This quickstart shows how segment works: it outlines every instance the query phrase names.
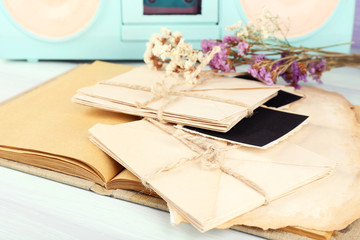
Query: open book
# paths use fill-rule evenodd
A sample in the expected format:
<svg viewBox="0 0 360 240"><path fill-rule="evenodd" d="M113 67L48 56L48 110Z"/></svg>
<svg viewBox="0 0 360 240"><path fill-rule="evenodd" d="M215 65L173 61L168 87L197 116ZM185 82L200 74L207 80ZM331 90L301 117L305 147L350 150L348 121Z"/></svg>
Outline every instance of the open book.
<svg viewBox="0 0 360 240"><path fill-rule="evenodd" d="M30 167L35 166L89 180L103 186L102 188L117 188L139 190L144 190L141 182L115 161L90 142L88 130L97 123L112 125L138 120L139 118L126 115L78 105L71 102L71 98L78 89L94 84L99 81L108 79L131 69L133 67L101 62L96 62L90 65L85 64L11 101L3 103L0 108L0 157L26 164ZM322 105L338 102L337 109L339 119L332 122L341 122L335 127L322 119L328 120L331 116L319 116L316 124L323 126L313 138L301 141L305 147L312 147L315 151L328 152L339 161L340 171L335 172L334 181L344 179L340 182L344 187L342 193L349 188L354 196L349 196L349 201L357 199L355 195L359 192L355 189L358 184L348 184L357 182L358 168L350 164L356 164L360 162L358 151L354 146L359 143L357 138L350 142L337 146L338 139L345 143L350 136L358 134L359 125L352 117L355 111L350 109L351 105L341 97L334 94L329 94L318 90L304 89L313 94L307 100L309 114L318 112L318 106L311 103L326 96L327 102L322 101ZM296 220L308 222L304 227L311 228L320 224L329 224L330 216L326 216L320 221L315 218L312 222L307 220L312 216L306 211L302 213L303 217L290 221L281 215L277 208L272 205L245 215L242 219L234 219L235 222L242 223L249 226L258 226L266 228L266 219L279 226L273 225L273 228L298 225ZM353 211L334 213L339 222L347 225L359 217L355 202L348 202L343 199ZM312 236L316 232L318 239L329 239L321 236L328 236L328 232L316 231L295 227L289 227L285 230ZM314 186L314 196L319 199L336 199L335 204L341 204L341 199L337 199L337 191L323 195L317 194L316 186ZM271 238L276 231L249 231L245 226L239 229ZM316 145L308 145L318 139L329 143L326 149L316 149ZM66 184L76 185L70 177ZM330 132L332 137L327 140L323 137ZM350 153L354 154L352 160L348 157ZM293 194L283 200L297 196ZM303 201L299 206L310 201ZM319 95L318 99L312 97ZM232 222L227 227L234 225ZM306 132L310 131L306 128Z"/></svg>
<svg viewBox="0 0 360 240"><path fill-rule="evenodd" d="M137 119L127 115L92 109L72 103L71 98L78 88L97 82L103 78L105 79L131 69L132 67L98 62L91 65L82 65L75 69L11 101L2 104L0 110L0 157L47 169L56 171L89 180L109 189L119 188L140 191L146 190L142 184L119 164L88 141L88 129L96 123L104 122L112 125Z"/></svg>

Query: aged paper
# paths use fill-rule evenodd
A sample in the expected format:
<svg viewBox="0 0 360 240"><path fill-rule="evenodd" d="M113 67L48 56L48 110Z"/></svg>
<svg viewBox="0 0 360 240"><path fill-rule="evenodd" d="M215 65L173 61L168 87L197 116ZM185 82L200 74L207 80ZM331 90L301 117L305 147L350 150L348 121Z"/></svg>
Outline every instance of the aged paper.
<svg viewBox="0 0 360 240"><path fill-rule="evenodd" d="M275 229L290 226L299 226L311 229L326 231L341 230L360 217L360 126L356 118L354 108L345 98L336 93L330 93L320 89L307 87L303 87L303 91L306 95L306 99L294 104L289 108L293 111L311 115L310 122L299 132L287 140L292 143L303 147L335 161L337 165L333 175L309 185L289 195L241 216L222 227L229 227L235 224L241 224L267 229L271 228Z"/></svg>
<svg viewBox="0 0 360 240"><path fill-rule="evenodd" d="M111 124L135 120L135 117L95 109L91 109L72 103L71 98L77 89L112 77L131 69L133 67L101 62L96 62L90 65L83 65L44 84L40 87L2 105L0 109L0 150L0 156L6 158L49 169L55 170L89 179L103 185L112 179L123 167L114 161L88 141L87 129L99 121Z"/></svg>
<svg viewBox="0 0 360 240"><path fill-rule="evenodd" d="M145 120L112 126L99 124L90 129L93 142L138 177L151 186L153 190L165 200L192 224L201 231L206 231L228 221L233 218L292 192L307 184L332 174L334 165L332 161L297 145L285 142L275 148L265 150L241 147L226 151L220 167L209 167L198 159L198 154L172 135L165 132L153 124ZM262 192L252 186L246 179L256 184ZM222 169L227 169L236 174L232 175ZM241 179L233 176L240 175Z"/></svg>
<svg viewBox="0 0 360 240"><path fill-rule="evenodd" d="M73 98L74 102L82 104L145 117L161 118L167 121L194 126L224 132L228 130L243 118L249 115L255 109L276 95L281 86L267 86L259 82L225 77L218 77L204 80L198 85L192 86L185 82L180 76L176 77L166 77L163 71L154 71L147 68L147 66L142 66L108 80L100 82L95 85L79 89L77 94Z"/></svg>

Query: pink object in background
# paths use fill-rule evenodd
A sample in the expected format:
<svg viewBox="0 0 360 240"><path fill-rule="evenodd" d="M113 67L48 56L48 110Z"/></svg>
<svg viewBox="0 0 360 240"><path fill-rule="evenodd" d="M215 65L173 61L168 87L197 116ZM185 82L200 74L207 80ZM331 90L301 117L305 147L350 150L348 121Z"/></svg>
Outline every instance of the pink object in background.
<svg viewBox="0 0 360 240"><path fill-rule="evenodd" d="M336 8L339 0L327 0L325 5L323 0L285 0L287 1L279 0L274 0L270 1L266 0L259 0L255 1L251 0L240 0L243 10L251 22L256 23L256 20L261 17L263 7L266 7L272 14L280 16L281 20L288 28L287 37L298 37L303 36L317 29L325 23L334 11Z"/></svg>
<svg viewBox="0 0 360 240"><path fill-rule="evenodd" d="M68 37L80 31L88 25L94 17L99 5L99 0L85 0L87 1L79 0L5 0L4 3L9 13L19 25L30 32L44 37L57 38Z"/></svg>
<svg viewBox="0 0 360 240"><path fill-rule="evenodd" d="M353 40L355 42L353 46L353 47L358 48L360 48L360 0L356 0L355 15L354 23Z"/></svg>

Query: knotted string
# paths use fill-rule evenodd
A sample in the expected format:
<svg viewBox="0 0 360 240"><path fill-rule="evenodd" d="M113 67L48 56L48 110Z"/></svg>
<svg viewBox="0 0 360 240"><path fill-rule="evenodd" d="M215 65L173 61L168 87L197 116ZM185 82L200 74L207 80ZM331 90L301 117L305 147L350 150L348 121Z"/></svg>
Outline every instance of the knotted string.
<svg viewBox="0 0 360 240"><path fill-rule="evenodd" d="M149 100L143 103L136 102L136 108L144 108L154 101L161 99L167 99L173 96L176 97L169 101L165 104L161 106L161 107L158 111L158 116L162 116L158 119L162 118L163 113L166 108L167 107L179 99L179 97L192 97L214 101L219 102L226 103L243 107L247 109L247 116L252 115L253 109L248 105L246 103L230 99L227 99L209 95L196 92L192 92L191 90L178 90L176 91L171 88L169 88L160 83L155 84L152 88L139 85L117 82L102 81L98 83L105 85L109 85L128 88L131 89L144 91L153 93L153 97Z"/></svg>
<svg viewBox="0 0 360 240"><path fill-rule="evenodd" d="M196 69L196 70L192 72L186 80L172 84L171 86L167 86L164 80L158 82L151 87L146 87L139 85L117 82L105 81L101 81L100 84L124 87L136 90L151 92L153 96L151 99L143 103L136 102L136 108L144 108L151 103L160 99L168 99L168 101L158 109L157 116L160 122L165 122L163 118L163 114L165 109L170 105L177 101L181 97L187 96L188 97L192 97L204 99L241 106L247 109L247 115L249 116L253 114L253 109L247 104L243 102L237 101L230 99L226 99L200 93L192 92L195 87L203 83L204 79L198 78L202 70L211 60L218 51L220 51L219 47L214 47L213 50L208 53L207 54L204 59ZM190 89L180 91L174 89L177 87L186 84L192 84ZM169 98L173 96L177 96L171 99Z"/></svg>
<svg viewBox="0 0 360 240"><path fill-rule="evenodd" d="M242 182L257 192L265 198L265 204L269 203L270 199L268 195L259 185L228 167L225 167L223 163L225 153L230 150L238 148L239 147L235 145L224 147L219 147L215 144L201 137L194 136L183 131L175 128L168 125L165 125L155 120L151 119L146 119L146 120L162 130L167 133L175 137L189 148L199 154L191 158L184 159L161 168L149 175L142 178L142 183L146 186L150 188L148 181L151 178L159 174L176 168L186 163L194 161L200 161L201 165L209 168L218 169L222 172L229 175Z"/></svg>

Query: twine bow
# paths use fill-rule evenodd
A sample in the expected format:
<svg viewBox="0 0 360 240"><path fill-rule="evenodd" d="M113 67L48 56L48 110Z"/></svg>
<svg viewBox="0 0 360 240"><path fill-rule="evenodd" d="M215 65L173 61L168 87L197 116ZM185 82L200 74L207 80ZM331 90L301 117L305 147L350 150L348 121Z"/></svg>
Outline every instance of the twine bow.
<svg viewBox="0 0 360 240"><path fill-rule="evenodd" d="M238 146L234 145L227 147L219 147L215 144L211 143L202 137L194 136L179 129L174 129L174 127L169 126L152 119L145 119L165 132L175 137L187 146L194 151L199 154L194 157L190 158L181 160L159 169L153 173L148 176L141 179L144 185L150 188L148 181L151 178L159 174L176 168L188 162L193 161L201 161L202 166L215 169L219 169L220 171L233 177L242 182L263 196L265 200L266 205L269 203L270 199L267 193L257 184L249 179L223 164L224 157L226 152L230 150L238 148Z"/></svg>
<svg viewBox="0 0 360 240"><path fill-rule="evenodd" d="M105 81L101 81L100 84L109 85L144 91L151 92L153 96L151 99L143 103L136 102L136 108L143 108L147 106L151 103L160 99L169 99L168 102L167 102L158 109L157 116L160 122L164 122L163 117L163 112L167 107L175 102L181 97L185 96L198 98L221 102L241 106L247 109L247 115L252 115L253 110L248 104L230 99L219 98L219 97L208 95L202 93L192 92L195 87L203 83L203 80L198 78L202 70L211 60L214 56L219 50L219 46L215 46L213 50L206 55L204 59L196 69L195 71L190 74L186 75L186 81L177 82L169 86L167 86L164 80L158 82L151 87L146 87L138 85L131 84L118 82ZM186 84L190 84L191 86L189 89L180 91L174 89L177 87ZM170 99L171 96L177 96L177 98Z"/></svg>
<svg viewBox="0 0 360 240"><path fill-rule="evenodd" d="M154 98L157 99L164 98L168 98L170 95L170 90L165 84L161 82L158 82L152 86L151 89L151 93L152 93Z"/></svg>

